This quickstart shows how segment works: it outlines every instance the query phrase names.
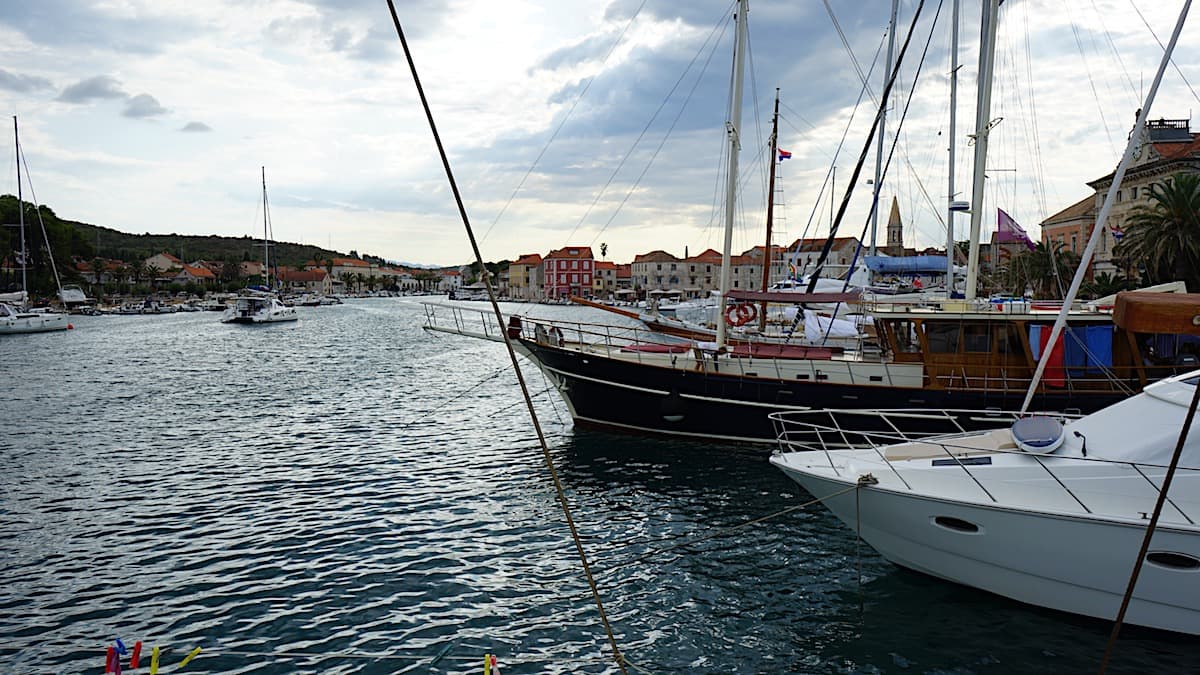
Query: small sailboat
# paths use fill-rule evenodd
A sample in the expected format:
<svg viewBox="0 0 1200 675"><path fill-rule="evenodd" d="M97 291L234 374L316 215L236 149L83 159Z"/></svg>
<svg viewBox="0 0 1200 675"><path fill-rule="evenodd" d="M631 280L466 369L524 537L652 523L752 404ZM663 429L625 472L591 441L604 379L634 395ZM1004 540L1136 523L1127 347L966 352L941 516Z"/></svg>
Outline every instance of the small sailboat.
<svg viewBox="0 0 1200 675"><path fill-rule="evenodd" d="M295 321L299 318L295 308L284 304L273 287L274 276L271 272L270 246L271 242L265 174L265 166L262 170L264 240L263 238L264 256L263 273L267 283L263 289L251 289L235 298L234 302L224 312L221 318L221 323L259 324Z"/></svg>
<svg viewBox="0 0 1200 675"><path fill-rule="evenodd" d="M26 271L29 254L26 245L21 169L21 155L17 119L14 115L14 138L16 144L20 251L16 255L15 261L21 268L21 291L0 296L0 335L48 332L65 330L69 327L66 314L46 311L29 311Z"/></svg>

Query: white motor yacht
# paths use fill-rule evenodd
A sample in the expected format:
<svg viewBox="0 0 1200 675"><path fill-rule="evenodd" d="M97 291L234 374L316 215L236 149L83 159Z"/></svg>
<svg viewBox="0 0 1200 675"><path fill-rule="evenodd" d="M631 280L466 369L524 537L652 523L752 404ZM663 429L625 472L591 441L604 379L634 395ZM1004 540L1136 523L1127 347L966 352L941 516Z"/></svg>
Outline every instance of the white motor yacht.
<svg viewBox="0 0 1200 675"><path fill-rule="evenodd" d="M780 446L770 461L813 495L888 560L905 567L1037 606L1110 620L1117 614L1200 377L1200 370L1151 384L1141 393L1084 417L1028 416L992 431L913 437L896 432L895 420L916 415L937 416L932 411L816 411L773 414ZM1125 619L1127 623L1196 635L1200 633L1200 477L1200 433L1193 429L1187 438Z"/></svg>
<svg viewBox="0 0 1200 675"><path fill-rule="evenodd" d="M221 319L222 323L237 323L254 324L296 321L298 316L295 308L284 305L275 295L246 295L238 296L233 305L226 309Z"/></svg>

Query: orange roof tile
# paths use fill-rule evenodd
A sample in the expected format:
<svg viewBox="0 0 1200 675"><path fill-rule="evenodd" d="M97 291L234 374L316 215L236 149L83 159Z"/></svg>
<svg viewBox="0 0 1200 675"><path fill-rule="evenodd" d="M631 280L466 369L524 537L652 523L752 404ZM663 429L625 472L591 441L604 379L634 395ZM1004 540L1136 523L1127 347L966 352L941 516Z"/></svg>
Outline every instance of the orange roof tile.
<svg viewBox="0 0 1200 675"><path fill-rule="evenodd" d="M593 259L592 248L586 247L567 247L551 251L543 260L552 258L559 259L565 258L570 259Z"/></svg>

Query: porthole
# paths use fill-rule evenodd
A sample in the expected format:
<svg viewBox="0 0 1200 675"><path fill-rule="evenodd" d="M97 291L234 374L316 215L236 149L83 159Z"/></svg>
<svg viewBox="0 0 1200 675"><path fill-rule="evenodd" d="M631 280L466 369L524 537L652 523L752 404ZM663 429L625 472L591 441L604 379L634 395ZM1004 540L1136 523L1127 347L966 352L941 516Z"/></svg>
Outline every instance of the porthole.
<svg viewBox="0 0 1200 675"><path fill-rule="evenodd" d="M959 533L970 534L976 534L980 532L979 526L965 520L959 518L948 516L938 516L933 519L934 524L944 529Z"/></svg>
<svg viewBox="0 0 1200 675"><path fill-rule="evenodd" d="M1200 570L1200 559L1190 555L1179 553L1163 551L1155 551L1147 554L1146 559L1147 562L1158 567L1180 571L1193 571Z"/></svg>

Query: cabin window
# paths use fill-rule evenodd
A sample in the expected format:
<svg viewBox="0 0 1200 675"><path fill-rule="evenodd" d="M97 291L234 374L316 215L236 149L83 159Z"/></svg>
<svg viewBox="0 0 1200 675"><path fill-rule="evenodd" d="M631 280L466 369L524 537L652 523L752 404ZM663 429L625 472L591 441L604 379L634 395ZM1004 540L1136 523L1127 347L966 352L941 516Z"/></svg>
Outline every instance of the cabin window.
<svg viewBox="0 0 1200 675"><path fill-rule="evenodd" d="M918 353L920 350L920 344L917 335L915 326L911 321L903 320L892 322L891 327L896 343L897 351L904 353Z"/></svg>
<svg viewBox="0 0 1200 675"><path fill-rule="evenodd" d="M1005 324L997 327L996 336L997 348L1000 354L1010 354L1019 356L1023 356L1024 352L1021 335L1015 326Z"/></svg>
<svg viewBox="0 0 1200 675"><path fill-rule="evenodd" d="M991 353L991 333L988 324L965 324L962 330L962 338L964 351L968 353Z"/></svg>
<svg viewBox="0 0 1200 675"><path fill-rule="evenodd" d="M957 353L958 349L960 326L956 324L940 324L934 323L925 325L925 331L930 353Z"/></svg>

